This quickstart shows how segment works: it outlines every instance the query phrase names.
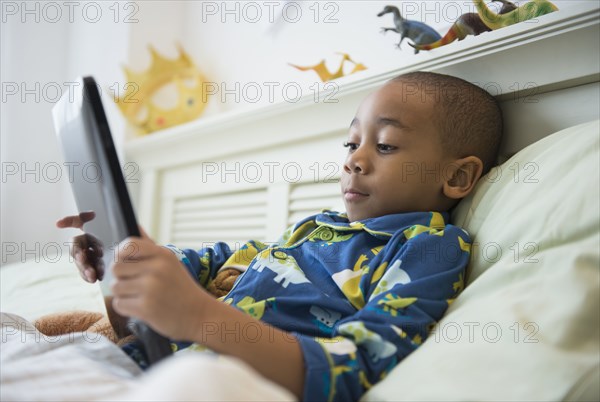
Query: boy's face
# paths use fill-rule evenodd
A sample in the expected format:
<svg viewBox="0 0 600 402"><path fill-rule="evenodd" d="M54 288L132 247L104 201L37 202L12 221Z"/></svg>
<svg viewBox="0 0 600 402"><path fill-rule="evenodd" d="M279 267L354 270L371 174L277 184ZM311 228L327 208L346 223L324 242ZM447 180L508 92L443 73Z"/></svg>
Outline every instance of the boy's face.
<svg viewBox="0 0 600 402"><path fill-rule="evenodd" d="M447 200L443 194L444 167L453 161L445 155L441 146L440 135L434 121L439 112L434 112L432 94L423 94L415 89L417 85L401 81L389 83L365 99L359 108L350 128L347 142L348 152L344 165L341 183L347 214L350 222L395 213L406 212L443 210L448 208Z"/></svg>

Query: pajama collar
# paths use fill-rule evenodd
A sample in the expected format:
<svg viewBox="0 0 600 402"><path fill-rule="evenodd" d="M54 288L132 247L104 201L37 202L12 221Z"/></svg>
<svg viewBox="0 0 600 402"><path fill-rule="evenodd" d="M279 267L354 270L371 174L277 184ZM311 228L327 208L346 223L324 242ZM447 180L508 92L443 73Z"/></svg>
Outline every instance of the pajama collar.
<svg viewBox="0 0 600 402"><path fill-rule="evenodd" d="M440 230L444 229L449 219L449 214L446 212L416 212L392 214L374 218L370 218L354 222L349 222L346 213L325 210L320 214L316 215L314 218L317 225L330 227L340 231L358 231L363 230L377 237L390 237L399 230L405 230L418 225Z"/></svg>

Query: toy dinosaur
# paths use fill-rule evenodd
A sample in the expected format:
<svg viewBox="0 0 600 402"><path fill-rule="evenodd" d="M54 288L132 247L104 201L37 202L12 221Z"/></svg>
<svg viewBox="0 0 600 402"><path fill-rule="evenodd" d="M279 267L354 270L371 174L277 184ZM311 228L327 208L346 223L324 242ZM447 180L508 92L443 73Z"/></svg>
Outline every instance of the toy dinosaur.
<svg viewBox="0 0 600 402"><path fill-rule="evenodd" d="M477 11L483 22L486 26L493 30L538 17L558 10L557 6L546 0L533 0L505 14L497 14L489 9L483 0L474 0Z"/></svg>
<svg viewBox="0 0 600 402"><path fill-rule="evenodd" d="M514 10L517 8L517 5L507 0L490 0L493 2L498 2L502 3L502 6L500 10L499 9L499 14L505 14Z"/></svg>
<svg viewBox="0 0 600 402"><path fill-rule="evenodd" d="M443 46L457 40L463 40L466 36L471 35L475 36L492 30L488 26L484 24L480 16L476 13L465 13L460 16L444 36L439 40L430 44L420 45L410 44L413 48L420 50L429 50ZM517 8L515 4L507 0L491 0L494 1L498 1L504 3L499 14L505 14Z"/></svg>
<svg viewBox="0 0 600 402"><path fill-rule="evenodd" d="M419 45L415 44L409 44L417 50L429 50L440 47L455 41L456 40L462 40L469 35L478 35L484 32L491 31L481 20L478 14L474 13L464 13L454 23L445 35L440 39L432 43Z"/></svg>
<svg viewBox="0 0 600 402"><path fill-rule="evenodd" d="M400 40L396 47L400 48L402 41L407 37L413 41L417 45L428 44L439 40L442 37L435 30L426 24L418 21L403 19L397 7L388 5L377 15L380 17L389 13L393 13L394 22L395 28L382 28L382 33L386 33L388 31L393 31L400 34ZM415 48L415 53L419 53L419 50Z"/></svg>
<svg viewBox="0 0 600 402"><path fill-rule="evenodd" d="M337 53L342 55L343 58L337 71L332 73L326 67L324 58L318 65L303 67L288 63L289 65L298 69L298 70L305 71L314 70L318 75L320 79L324 82L333 80L341 77L345 75L343 70L344 64L348 61L354 64L354 68L352 70L348 75L360 71L365 70L368 68L361 63L357 63L352 60L348 54L344 53Z"/></svg>

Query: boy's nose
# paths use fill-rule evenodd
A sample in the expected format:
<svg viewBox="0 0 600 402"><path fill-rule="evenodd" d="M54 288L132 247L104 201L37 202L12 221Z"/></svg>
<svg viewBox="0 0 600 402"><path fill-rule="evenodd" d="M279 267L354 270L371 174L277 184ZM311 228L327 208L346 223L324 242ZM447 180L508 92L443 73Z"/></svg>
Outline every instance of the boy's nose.
<svg viewBox="0 0 600 402"><path fill-rule="evenodd" d="M360 148L353 153L348 155L344 164L344 169L346 173L365 174L367 170L367 160L365 156L360 153L359 154Z"/></svg>
<svg viewBox="0 0 600 402"><path fill-rule="evenodd" d="M344 169L347 173L351 174L350 173L360 174L362 171L359 165L351 165L347 163L345 164L344 165Z"/></svg>

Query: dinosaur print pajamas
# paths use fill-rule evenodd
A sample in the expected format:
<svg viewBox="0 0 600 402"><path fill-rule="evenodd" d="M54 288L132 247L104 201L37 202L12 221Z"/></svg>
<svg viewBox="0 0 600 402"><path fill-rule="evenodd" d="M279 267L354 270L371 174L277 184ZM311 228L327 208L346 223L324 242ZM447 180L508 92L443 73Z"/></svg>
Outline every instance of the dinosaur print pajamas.
<svg viewBox="0 0 600 402"><path fill-rule="evenodd" d="M344 214L325 211L301 221L289 229L278 243L269 245L251 240L233 252L224 242L196 251L168 246L202 286L207 286L219 269L226 267L245 267L229 294L221 300L296 337L303 351L305 370L304 399L309 400L358 400L362 394L423 342L434 325L441 319L449 304L463 288L464 275L470 252L470 240L465 231L448 223L447 213L425 212L396 214L350 223ZM241 336L270 336L250 329L240 329ZM173 344L181 349L186 344Z"/></svg>

